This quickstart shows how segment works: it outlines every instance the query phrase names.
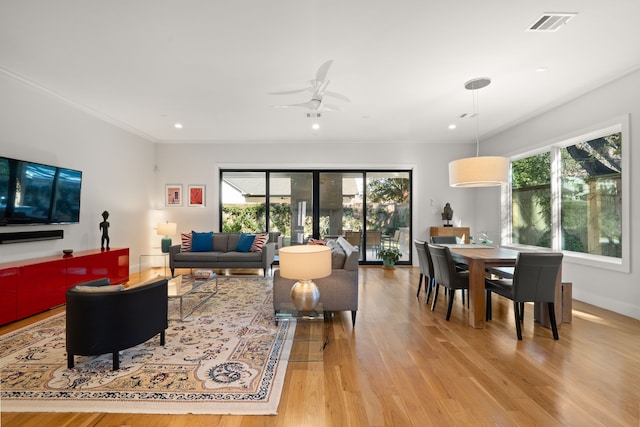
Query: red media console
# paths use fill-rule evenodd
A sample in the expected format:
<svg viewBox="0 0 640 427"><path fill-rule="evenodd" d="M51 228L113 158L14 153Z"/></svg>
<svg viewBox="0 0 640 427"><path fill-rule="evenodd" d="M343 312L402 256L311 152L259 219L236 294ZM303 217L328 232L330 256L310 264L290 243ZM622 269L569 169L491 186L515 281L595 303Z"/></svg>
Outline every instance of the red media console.
<svg viewBox="0 0 640 427"><path fill-rule="evenodd" d="M109 278L112 284L126 283L129 279L129 248L115 248L108 251L95 250L81 251L68 256L55 256L17 261L0 264L0 324L4 324L27 317L65 303L65 293L67 289L79 283L89 280L105 277Z"/></svg>

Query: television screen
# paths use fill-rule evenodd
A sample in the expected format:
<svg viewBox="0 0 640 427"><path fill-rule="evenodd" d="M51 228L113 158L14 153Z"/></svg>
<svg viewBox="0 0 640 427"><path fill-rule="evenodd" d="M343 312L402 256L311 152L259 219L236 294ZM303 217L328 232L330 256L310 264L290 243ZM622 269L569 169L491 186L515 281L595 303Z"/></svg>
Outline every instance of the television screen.
<svg viewBox="0 0 640 427"><path fill-rule="evenodd" d="M73 223L79 222L80 202L82 172L75 170L8 158L0 157L0 225L48 224Z"/></svg>

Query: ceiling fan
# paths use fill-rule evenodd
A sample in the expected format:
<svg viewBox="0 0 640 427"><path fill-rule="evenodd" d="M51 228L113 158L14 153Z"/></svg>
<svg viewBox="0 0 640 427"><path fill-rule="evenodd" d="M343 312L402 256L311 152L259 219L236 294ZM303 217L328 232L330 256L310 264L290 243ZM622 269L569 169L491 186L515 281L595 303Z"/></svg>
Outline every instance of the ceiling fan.
<svg viewBox="0 0 640 427"><path fill-rule="evenodd" d="M272 95L282 95L306 92L313 93L310 100L302 103L279 105L273 106L279 108L298 107L305 108L314 111L340 111L339 107L324 103L324 96L330 96L346 102L350 102L349 98L341 94L326 90L331 80L327 80L327 74L334 60L328 60L318 68L315 79L309 81L309 86L299 89L268 93Z"/></svg>

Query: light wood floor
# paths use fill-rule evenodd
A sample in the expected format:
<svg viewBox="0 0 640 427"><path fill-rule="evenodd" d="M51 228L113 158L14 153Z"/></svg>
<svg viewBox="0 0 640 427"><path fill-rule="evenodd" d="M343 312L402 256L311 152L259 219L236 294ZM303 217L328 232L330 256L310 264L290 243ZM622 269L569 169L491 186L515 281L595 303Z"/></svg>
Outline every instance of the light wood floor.
<svg viewBox="0 0 640 427"><path fill-rule="evenodd" d="M532 323L532 306L527 307L522 342L517 342L510 303L495 296L493 319L484 330L467 327L467 311L457 298L450 322L445 321L445 299L441 298L435 313L424 302L424 294L416 298L418 268L397 268L391 272L374 266L360 269L360 303L356 327L352 330L349 313L338 313L326 326L330 339L322 362L290 363L277 416L233 416L105 414L97 413L1 413L3 427L81 426L362 426L451 426L472 425L495 426L640 426L640 322L574 300L573 322L560 325L560 341L553 341L550 330ZM0 334L23 325L24 321L0 328Z"/></svg>

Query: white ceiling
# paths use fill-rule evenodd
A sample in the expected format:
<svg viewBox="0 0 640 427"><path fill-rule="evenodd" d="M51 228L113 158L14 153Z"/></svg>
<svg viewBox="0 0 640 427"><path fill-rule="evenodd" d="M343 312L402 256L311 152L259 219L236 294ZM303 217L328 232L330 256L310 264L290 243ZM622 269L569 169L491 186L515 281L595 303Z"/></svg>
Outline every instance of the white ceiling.
<svg viewBox="0 0 640 427"><path fill-rule="evenodd" d="M270 141L475 142L476 126L474 119L459 119L460 114L473 112L473 94L463 88L465 82L475 77L491 77L492 85L478 91L480 136L486 136L580 95L640 67L640 0L558 0L552 1L474 0L336 0L222 0L1 0L0 5L0 70L66 99L88 111L154 141ZM352 101L329 100L343 110L323 112L320 119L309 119L301 108L279 109L272 105L307 102L311 94L272 95L268 92L302 88L312 80L318 67L327 60L334 60L328 75L330 90L346 95ZM579 14L556 33L537 33L524 31L545 12L574 12ZM173 127L174 121L185 124L180 131ZM313 132L311 124L317 121L322 128ZM547 72L535 72L538 67L547 67ZM454 122L458 129L447 129Z"/></svg>

